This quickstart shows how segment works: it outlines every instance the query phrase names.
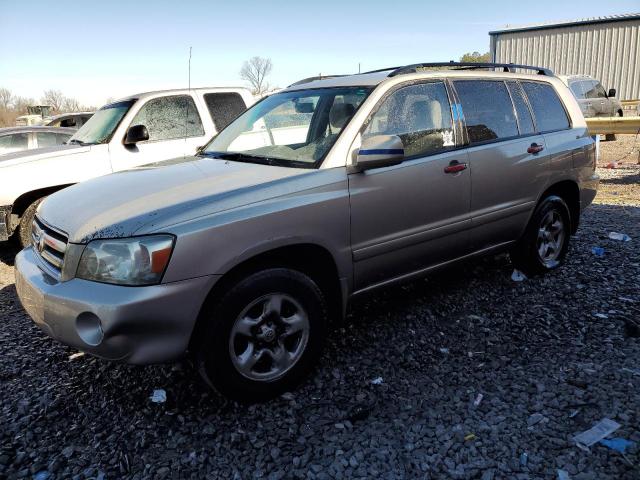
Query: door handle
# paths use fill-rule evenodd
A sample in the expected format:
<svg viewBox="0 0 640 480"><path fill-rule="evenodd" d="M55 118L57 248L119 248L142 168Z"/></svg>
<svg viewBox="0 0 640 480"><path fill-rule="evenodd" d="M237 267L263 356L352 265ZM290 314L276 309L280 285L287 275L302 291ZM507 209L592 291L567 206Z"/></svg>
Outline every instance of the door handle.
<svg viewBox="0 0 640 480"><path fill-rule="evenodd" d="M468 165L467 163L461 163L456 160L452 160L448 166L444 168L444 172L448 174L457 173L467 169Z"/></svg>
<svg viewBox="0 0 640 480"><path fill-rule="evenodd" d="M527 152L527 153L534 154L536 154L544 150L544 147L535 143L533 143L528 147Z"/></svg>

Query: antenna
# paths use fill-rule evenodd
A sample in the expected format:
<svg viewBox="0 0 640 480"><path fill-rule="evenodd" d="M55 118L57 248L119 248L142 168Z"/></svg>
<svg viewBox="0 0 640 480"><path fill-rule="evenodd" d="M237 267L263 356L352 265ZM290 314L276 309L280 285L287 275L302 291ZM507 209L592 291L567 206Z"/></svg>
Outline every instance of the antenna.
<svg viewBox="0 0 640 480"><path fill-rule="evenodd" d="M189 91L191 89L190 84L191 86L191 62L192 52L192 48L190 45L189 50L188 69L188 87Z"/></svg>

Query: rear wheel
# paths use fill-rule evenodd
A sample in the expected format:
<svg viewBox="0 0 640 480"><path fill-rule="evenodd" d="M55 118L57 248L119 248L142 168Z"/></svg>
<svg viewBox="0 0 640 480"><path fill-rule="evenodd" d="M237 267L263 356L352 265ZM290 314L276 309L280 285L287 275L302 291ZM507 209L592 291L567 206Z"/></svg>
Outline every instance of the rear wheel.
<svg viewBox="0 0 640 480"><path fill-rule="evenodd" d="M319 356L324 339L327 320L325 301L319 288L309 277L297 271L283 268L273 268L249 275L228 290L219 301L205 308L200 320L206 323L197 345L196 360L201 375L209 385L224 395L239 401L252 402L269 399L290 389L306 376Z"/></svg>
<svg viewBox="0 0 640 480"><path fill-rule="evenodd" d="M568 249L571 229L571 220L569 210L563 199L557 196L548 196L539 203L527 227L523 236L511 253L512 262L516 268L528 275L541 274L559 267L564 260Z"/></svg>
<svg viewBox="0 0 640 480"><path fill-rule="evenodd" d="M617 138L616 134L606 134L605 136L605 140L608 141L613 141L617 140ZM622 117L623 116L623 112L622 111L618 111L616 114L616 116Z"/></svg>
<svg viewBox="0 0 640 480"><path fill-rule="evenodd" d="M21 217L18 229L16 233L18 242L22 248L26 248L32 244L32 226L38 206L43 201L45 197L42 197L33 202L25 211Z"/></svg>

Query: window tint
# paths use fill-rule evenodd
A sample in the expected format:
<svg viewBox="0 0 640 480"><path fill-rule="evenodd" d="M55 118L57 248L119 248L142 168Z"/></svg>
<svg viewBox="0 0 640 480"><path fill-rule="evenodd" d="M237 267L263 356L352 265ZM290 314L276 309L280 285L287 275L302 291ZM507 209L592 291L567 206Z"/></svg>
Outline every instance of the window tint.
<svg viewBox="0 0 640 480"><path fill-rule="evenodd" d="M517 82L506 82L513 101L513 103L516 109L518 120L519 131L521 135L526 135L534 133L535 130L532 117L523 92L520 86Z"/></svg>
<svg viewBox="0 0 640 480"><path fill-rule="evenodd" d="M400 88L385 99L370 121L363 135L375 135L382 134L399 136L404 144L405 156L414 156L425 155L446 149L455 145L453 125L449 101L445 86L442 82L433 82Z"/></svg>
<svg viewBox="0 0 640 480"><path fill-rule="evenodd" d="M9 153L28 149L28 133L20 133L0 137L0 154Z"/></svg>
<svg viewBox="0 0 640 480"><path fill-rule="evenodd" d="M537 126L539 131L544 132L566 129L570 127L569 120L562 104L554 89L551 85L534 82L521 82L533 111Z"/></svg>
<svg viewBox="0 0 640 480"><path fill-rule="evenodd" d="M136 115L130 125L146 125L150 141L165 140L187 137L201 136L205 134L202 124L193 100L190 96L173 96L158 98L148 101Z"/></svg>
<svg viewBox="0 0 640 480"><path fill-rule="evenodd" d="M42 148L47 147L54 146L58 144L56 136L56 133L48 132L37 132L36 135L38 148Z"/></svg>
<svg viewBox="0 0 640 480"><path fill-rule="evenodd" d="M204 95L204 99L215 126L218 132L222 130L247 108L240 94L231 92L229 93L212 93Z"/></svg>
<svg viewBox="0 0 640 480"><path fill-rule="evenodd" d="M585 89L585 82L581 81L574 81L569 84L569 85L572 92L576 98L577 99L584 99L586 98Z"/></svg>
<svg viewBox="0 0 640 480"><path fill-rule="evenodd" d="M455 86L459 96L463 111L470 142L475 143L517 136L519 132L512 102L504 82L500 81L487 81L465 80L455 82Z"/></svg>

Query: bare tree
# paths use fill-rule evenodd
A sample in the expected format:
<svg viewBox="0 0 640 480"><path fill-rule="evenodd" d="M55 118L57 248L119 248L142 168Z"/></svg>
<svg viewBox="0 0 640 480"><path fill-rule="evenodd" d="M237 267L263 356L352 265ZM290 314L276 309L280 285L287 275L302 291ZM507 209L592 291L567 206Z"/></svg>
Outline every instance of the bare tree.
<svg viewBox="0 0 640 480"><path fill-rule="evenodd" d="M65 100L64 96L60 90L55 90L45 90L42 99L43 103L51 106L54 112L60 112L63 107Z"/></svg>
<svg viewBox="0 0 640 480"><path fill-rule="evenodd" d="M15 97L14 104L14 110L17 112L22 114L27 112L27 106L35 104L35 100L32 98L27 98L19 96Z"/></svg>
<svg viewBox="0 0 640 480"><path fill-rule="evenodd" d="M260 95L268 91L269 86L265 79L271 72L273 66L271 60L271 59L255 56L247 61L245 61L240 71L240 77L244 80L250 83L254 94Z"/></svg>
<svg viewBox="0 0 640 480"><path fill-rule="evenodd" d="M69 97L63 99L62 108L65 112L75 112L82 111L82 108L78 100L74 98L67 98Z"/></svg>
<svg viewBox="0 0 640 480"><path fill-rule="evenodd" d="M4 88L0 88L0 107L4 110L8 110L10 105L12 105L14 100L14 97L12 93L9 89Z"/></svg>

